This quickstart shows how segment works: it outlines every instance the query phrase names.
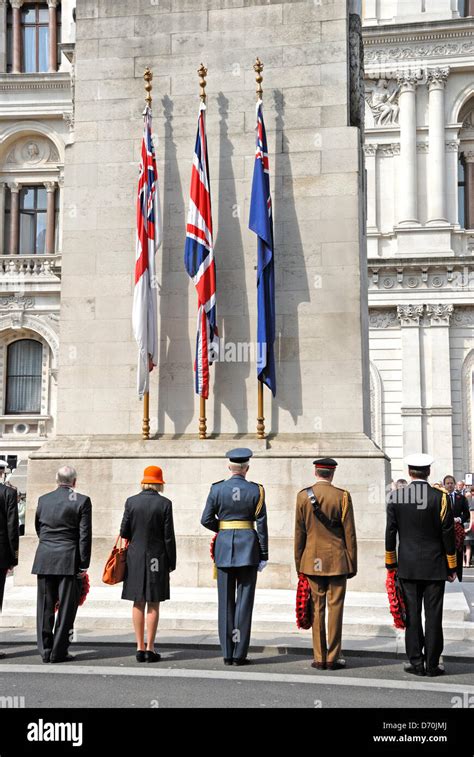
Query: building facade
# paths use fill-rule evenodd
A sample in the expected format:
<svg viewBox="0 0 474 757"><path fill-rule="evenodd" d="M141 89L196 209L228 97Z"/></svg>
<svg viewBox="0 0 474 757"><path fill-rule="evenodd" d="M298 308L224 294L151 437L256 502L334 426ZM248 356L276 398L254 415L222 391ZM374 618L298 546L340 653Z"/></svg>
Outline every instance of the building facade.
<svg viewBox="0 0 474 757"><path fill-rule="evenodd" d="M62 194L65 153L73 139L72 54L75 30L72 0L36 2L17 0L0 0L0 432L0 449L3 456L13 455L23 459L55 432L56 398L59 343L59 316L62 242Z"/></svg>
<svg viewBox="0 0 474 757"><path fill-rule="evenodd" d="M474 3L448 0L365 1L364 15L365 86L366 90L365 151L367 186L367 223L372 419L372 437L391 458L393 479L404 475L403 457L420 449L435 455L434 477L453 472L458 479L473 470L474 267Z"/></svg>

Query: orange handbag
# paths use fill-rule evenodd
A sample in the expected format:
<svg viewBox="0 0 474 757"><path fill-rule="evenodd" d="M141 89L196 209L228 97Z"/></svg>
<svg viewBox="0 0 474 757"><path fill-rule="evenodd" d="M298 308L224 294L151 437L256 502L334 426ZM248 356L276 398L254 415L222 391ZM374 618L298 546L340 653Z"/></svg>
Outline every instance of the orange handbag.
<svg viewBox="0 0 474 757"><path fill-rule="evenodd" d="M127 551L128 549L128 541L124 539L124 546L122 546L122 537L119 535L116 540L115 544L109 557L105 565L102 578L103 582L109 585L114 585L123 581L125 575Z"/></svg>

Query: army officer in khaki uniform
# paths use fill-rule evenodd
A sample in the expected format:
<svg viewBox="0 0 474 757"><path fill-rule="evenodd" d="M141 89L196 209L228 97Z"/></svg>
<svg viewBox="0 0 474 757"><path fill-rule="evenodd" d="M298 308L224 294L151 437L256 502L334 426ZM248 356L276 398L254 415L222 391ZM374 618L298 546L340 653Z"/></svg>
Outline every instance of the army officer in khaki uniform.
<svg viewBox="0 0 474 757"><path fill-rule="evenodd" d="M350 494L346 490L333 486L332 482L337 464L332 458L314 460L316 481L313 486L301 490L297 496L295 526L295 562L297 572L305 574L310 584L314 608L314 615L312 631L313 637L314 661L311 666L320 669L336 670L346 666L341 657L343 611L347 579L357 575L357 544L353 509ZM328 636L325 622L326 604L328 608Z"/></svg>

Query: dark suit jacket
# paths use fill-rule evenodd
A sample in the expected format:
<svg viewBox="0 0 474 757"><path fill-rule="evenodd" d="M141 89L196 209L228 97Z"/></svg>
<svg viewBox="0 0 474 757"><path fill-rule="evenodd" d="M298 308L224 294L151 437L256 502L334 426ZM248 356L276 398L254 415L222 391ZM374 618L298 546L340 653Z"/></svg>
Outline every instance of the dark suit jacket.
<svg viewBox="0 0 474 757"><path fill-rule="evenodd" d="M87 569L90 563L92 540L92 522L91 501L88 496L75 492L71 487L59 486L56 490L39 497L35 520L35 526L39 541L32 569L32 574L55 575L74 575L81 569Z"/></svg>
<svg viewBox="0 0 474 757"><path fill-rule="evenodd" d="M443 499L443 492L432 487L426 481L417 481L390 493L387 505L386 540L386 567L390 569L397 567L397 534L399 539L398 552L398 576L403 579L433 581L447 579L448 571L453 571L456 567L453 513L448 501Z"/></svg>
<svg viewBox="0 0 474 757"><path fill-rule="evenodd" d="M447 495L452 505L454 518L460 517L463 525L470 522L470 518L469 505L467 500L465 496L459 492L455 492L454 503L452 503L452 499L451 495Z"/></svg>
<svg viewBox="0 0 474 757"><path fill-rule="evenodd" d="M212 484L201 519L201 524L210 530L218 533L214 550L215 563L217 567L232 567L257 566L261 560L268 560L268 534L266 505L264 499L260 511L256 515L256 509L260 499L260 490L258 484L252 482L239 475L234 475L229 479ZM219 531L219 520L228 521L252 521L256 523L256 529L228 529Z"/></svg>
<svg viewBox="0 0 474 757"><path fill-rule="evenodd" d="M18 564L19 534L19 522L16 490L3 484L0 484L0 570L4 570Z"/></svg>

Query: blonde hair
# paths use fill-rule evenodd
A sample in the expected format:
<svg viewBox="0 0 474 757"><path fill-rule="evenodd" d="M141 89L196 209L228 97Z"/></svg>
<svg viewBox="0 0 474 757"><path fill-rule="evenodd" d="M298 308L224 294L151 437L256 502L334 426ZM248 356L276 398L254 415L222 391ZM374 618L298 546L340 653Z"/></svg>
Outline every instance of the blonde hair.
<svg viewBox="0 0 474 757"><path fill-rule="evenodd" d="M145 490L152 490L158 492L162 492L165 485L161 484L154 484L146 483L141 485L142 491Z"/></svg>

